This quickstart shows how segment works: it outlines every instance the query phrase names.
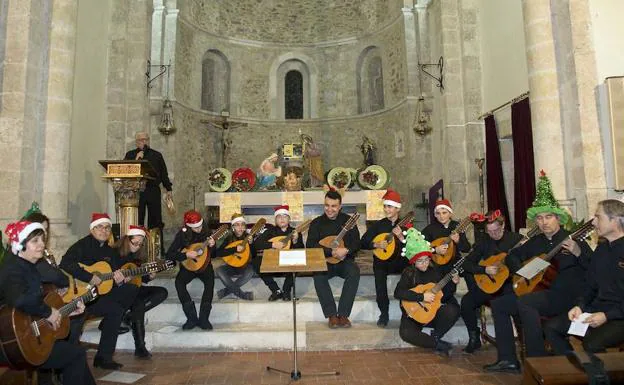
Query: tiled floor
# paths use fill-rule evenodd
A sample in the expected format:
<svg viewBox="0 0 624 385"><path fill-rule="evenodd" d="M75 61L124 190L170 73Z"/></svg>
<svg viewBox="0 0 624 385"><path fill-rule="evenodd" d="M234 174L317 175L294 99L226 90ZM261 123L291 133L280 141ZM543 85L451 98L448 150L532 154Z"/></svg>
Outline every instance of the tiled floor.
<svg viewBox="0 0 624 385"><path fill-rule="evenodd" d="M425 385L434 384L519 384L521 379L519 375L487 374L482 371L481 366L496 360L495 349L491 348L473 355L464 355L457 347L455 353L450 359L443 358L420 348L391 350L361 351L298 352L298 365L303 378L295 382L291 381L290 375L267 371L267 365L285 369L289 374L293 367L293 357L291 352L179 353L155 353L151 361L136 360L131 353L117 353L114 359L124 364L123 371L147 374L137 384L287 384L291 383L304 384L393 384ZM312 376L313 372L335 370L341 373L337 376ZM98 379L110 372L95 368L93 373ZM97 382L103 385L116 383L104 381Z"/></svg>

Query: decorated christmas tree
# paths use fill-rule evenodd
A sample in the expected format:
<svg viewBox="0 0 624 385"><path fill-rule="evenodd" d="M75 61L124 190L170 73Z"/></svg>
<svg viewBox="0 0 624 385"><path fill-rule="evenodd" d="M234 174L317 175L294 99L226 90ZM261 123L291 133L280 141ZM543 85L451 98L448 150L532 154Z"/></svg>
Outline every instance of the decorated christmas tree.
<svg viewBox="0 0 624 385"><path fill-rule="evenodd" d="M536 196L532 204L532 207L527 210L527 218L533 221L536 215L543 213L553 213L559 216L561 225L565 225L569 219L569 214L561 208L553 193L551 181L541 169L536 190Z"/></svg>

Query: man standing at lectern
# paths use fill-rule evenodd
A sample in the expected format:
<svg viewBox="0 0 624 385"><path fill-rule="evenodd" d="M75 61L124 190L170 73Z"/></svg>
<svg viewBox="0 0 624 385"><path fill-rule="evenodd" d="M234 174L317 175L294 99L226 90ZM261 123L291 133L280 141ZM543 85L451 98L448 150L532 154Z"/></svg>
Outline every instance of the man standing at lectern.
<svg viewBox="0 0 624 385"><path fill-rule="evenodd" d="M149 134L146 132L136 132L135 139L137 148L126 153L124 160L148 160L156 174L156 179L147 181L145 190L140 193L138 212L138 217L139 225L144 225L145 221L146 205L148 213L148 223L147 227L150 229L163 227L161 208L161 196L160 183L167 190L166 194L170 200L172 192L172 184L169 179L166 165L162 154L149 146Z"/></svg>

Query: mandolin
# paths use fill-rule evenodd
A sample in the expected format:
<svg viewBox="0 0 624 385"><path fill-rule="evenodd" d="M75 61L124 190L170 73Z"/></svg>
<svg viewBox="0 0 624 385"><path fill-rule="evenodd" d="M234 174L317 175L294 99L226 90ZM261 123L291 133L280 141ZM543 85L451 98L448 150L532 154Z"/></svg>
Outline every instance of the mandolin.
<svg viewBox="0 0 624 385"><path fill-rule="evenodd" d="M463 270L462 265L464 263L466 256L464 256L457 261L453 266L453 269L449 272L438 282L434 284L433 282L425 284L418 285L410 290L419 293L424 293L428 291L432 292L435 296L434 300L430 303L413 301L408 301L402 300L401 305L405 310L409 317L424 325L429 323L434 319L437 312L442 304L441 302L443 295L442 289L451 281L454 274L461 274Z"/></svg>
<svg viewBox="0 0 624 385"><path fill-rule="evenodd" d="M439 238L431 242L431 246L434 248L441 245L448 245L448 249L444 254L440 254L434 253L431 259L438 265L444 265L450 262L455 253L456 247L455 242L453 242L450 236L454 234L463 234L472 223L469 217L465 217L459 224L451 233L449 236Z"/></svg>
<svg viewBox="0 0 624 385"><path fill-rule="evenodd" d="M49 290L44 298L44 302L51 307L58 309L62 317L61 324L55 331L46 319L28 315L18 310L5 305L0 306L0 344L11 367L19 370L30 369L42 365L50 355L56 340L66 338L69 333L70 322L68 316L78 308L78 302L88 303L97 297L98 293L95 286L88 286L86 292L66 304L56 290Z"/></svg>
<svg viewBox="0 0 624 385"><path fill-rule="evenodd" d="M319 245L332 249L341 248L345 247L343 238L347 233L351 229L356 226L358 219L359 221L360 214L356 212L346 221L338 235L334 236L329 236L325 237L319 241ZM337 257L332 256L326 258L327 263L336 264L344 260Z"/></svg>
<svg viewBox="0 0 624 385"><path fill-rule="evenodd" d="M210 236L203 242L194 243L182 250L182 254L190 251L194 251L198 254L196 260L189 258L182 262L182 264L187 270L195 272L200 272L204 271L210 262L210 249L207 245L211 239L216 242L228 233L231 225L225 224L221 226Z"/></svg>
<svg viewBox="0 0 624 385"><path fill-rule="evenodd" d="M517 296L521 296L536 291L548 289L558 274L557 268L551 264L530 279L528 279L517 274L513 275L513 288ZM589 237L594 230L591 219L584 223L573 233L567 237L577 241L582 241ZM527 265L537 258L541 259L548 262L560 252L563 246L564 240L555 246L550 252L533 257L524 263L523 266Z"/></svg>
<svg viewBox="0 0 624 385"><path fill-rule="evenodd" d="M307 220L296 227L290 234L286 235L277 236L272 238L268 240L269 243L280 242L284 250L290 249L292 241L294 237L297 233L302 233L306 231L310 226L312 220Z"/></svg>
<svg viewBox="0 0 624 385"><path fill-rule="evenodd" d="M374 256L381 260L386 260L390 258L394 253L396 248L396 240L394 235L391 231L387 233L381 233L373 238L373 243L380 243L384 240L388 245L384 248L375 248L373 251ZM411 210L406 216L397 223L395 227L404 227L407 223L411 222L415 214Z"/></svg>
<svg viewBox="0 0 624 385"><path fill-rule="evenodd" d="M234 253L234 254L223 257L224 262L233 267L237 267L237 268L245 266L251 258L251 254L248 239L250 237L252 237L258 233L265 226L266 222L265 218L260 218L252 228L247 236L243 239L234 241L228 244L225 248L228 249L232 248L236 249L236 247L240 245L244 247L243 251Z"/></svg>
<svg viewBox="0 0 624 385"><path fill-rule="evenodd" d="M498 273L492 276L485 274L474 274L474 278L477 285L483 292L490 294L497 292L503 285L509 276L509 268L503 263L508 253L506 252L502 252L484 259L479 262L479 265L484 267L491 266L498 266L499 268ZM514 249L541 232L538 226L531 228L523 238L510 249L510 251Z"/></svg>

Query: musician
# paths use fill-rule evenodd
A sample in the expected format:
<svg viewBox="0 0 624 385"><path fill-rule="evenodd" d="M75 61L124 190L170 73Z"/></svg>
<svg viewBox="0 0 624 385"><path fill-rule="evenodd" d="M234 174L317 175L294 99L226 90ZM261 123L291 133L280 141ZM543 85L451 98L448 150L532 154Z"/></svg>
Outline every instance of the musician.
<svg viewBox="0 0 624 385"><path fill-rule="evenodd" d="M608 199L598 203L597 209L592 223L601 239L591 258L588 274L588 285L576 301L574 307L568 311L548 321L545 326L545 335L554 352L559 355L563 355L573 350L566 337L571 321L577 319L583 313L590 313L589 317L582 322L589 324L587 332L583 339L583 348L591 353L604 352L606 348L620 346L624 341L624 203L614 199Z"/></svg>
<svg viewBox="0 0 624 385"><path fill-rule="evenodd" d="M281 242L270 242L269 240L275 237L282 236L288 237L293 234L291 241L291 249L300 249L305 248L301 234L297 233L294 228L290 225L290 214L288 205L274 207L275 226L268 227L256 240L255 245L256 250L264 250L272 248L281 250L283 246ZM263 259L262 255L258 255L252 262L256 273L257 273L272 293L268 299L270 301L275 301L281 298L285 301L291 300L291 293L293 285L293 278L291 274L286 274L283 286L281 291L272 274L268 273L260 273L260 269Z"/></svg>
<svg viewBox="0 0 624 385"><path fill-rule="evenodd" d="M453 264L462 251L466 253L470 251L471 246L464 233L458 234L452 233L460 223L452 219L453 209L450 201L446 199L441 199L436 201L434 211L435 221L425 227L422 231L422 233L427 241L432 242L437 239L450 236L451 240L456 244L455 252L449 262L441 267L441 271L445 274L451 270ZM434 252L439 255L445 254L449 246L446 243L435 247Z"/></svg>
<svg viewBox="0 0 624 385"><path fill-rule="evenodd" d="M431 349L444 356L449 356L453 346L441 338L451 329L459 317L460 310L454 295L459 278L458 274L454 273L450 282L443 287L442 305L438 310L433 320L429 324L424 325L409 317L403 305L401 305L402 314L399 331L401 339L413 345ZM422 234L413 228L409 228L406 233L406 243L402 254L408 262L409 266L403 271L400 280L395 289L394 296L397 300L419 302L425 306L434 301L435 294L430 291L422 293L416 293L410 289L420 285L439 282L444 276L440 268L431 262L431 245L425 239ZM425 325L434 328L430 336L421 330Z"/></svg>
<svg viewBox="0 0 624 385"><path fill-rule="evenodd" d="M242 299L251 301L254 297L252 291L243 291L241 287L253 278L254 270L251 262L242 267L234 267L224 263L214 271L225 286L216 293L219 299L226 298L230 293ZM253 243L253 237L248 234L246 227L246 221L243 215L239 213L234 213L231 217L231 222L232 232L228 235L220 246L216 249L216 256L220 258L242 252L246 249L240 244L234 248L226 248L230 243L247 238L248 245L251 256L254 257L256 253ZM237 280L231 279L235 276L238 276Z"/></svg>
<svg viewBox="0 0 624 385"><path fill-rule="evenodd" d="M480 332L477 322L479 308L500 294L508 294L513 292L511 280L506 281L496 294L487 294L476 285L474 274L487 274L493 278L499 271L499 266L493 265L487 267L479 265L480 262L500 253L506 253L524 238L519 234L505 230L505 219L500 210L491 210L484 215L478 216L475 220L487 222L485 228L487 235L481 242L476 243L463 265L468 292L461 299L461 315L468 331L469 341L463 352L472 353L481 347Z"/></svg>
<svg viewBox="0 0 624 385"><path fill-rule="evenodd" d="M562 250L551 260L551 264L558 269L558 273L548 290L538 291L518 297L513 292L491 301L491 305L497 343L498 359L495 363L483 366L485 370L491 372L506 372L519 373L520 365L516 356L513 329L510 317L519 315L527 357L546 356L541 317L552 317L565 312L573 306L575 299L582 290L588 261L585 257L581 257L581 246L568 237L570 233L561 227L570 219L568 213L562 209L554 198L546 199L538 194L532 208L527 209L527 217L536 223L542 233L533 237L521 246L511 250L506 259L506 264L512 274L519 270L524 262L533 257L549 252L563 241ZM582 242L583 248L588 248L585 242ZM544 189L538 185L538 191Z"/></svg>
<svg viewBox="0 0 624 385"><path fill-rule="evenodd" d="M100 296L97 300L87 305L87 312L103 318L100 325L102 330L97 353L94 358L93 366L104 369L117 370L121 368L122 364L112 361L118 336L118 330L125 312L132 305L139 291L138 287L131 284L125 284L131 278L125 278L118 268L113 274L114 282L113 288L108 294ZM114 259L118 254L108 245L112 223L107 213L93 213L90 224L90 234L79 240L71 246L63 257L59 266L75 279L98 286L103 282L98 275L90 273L82 268L79 263L89 266L100 261L105 261L112 266L119 266ZM86 317L81 317L71 324L70 341L78 343Z"/></svg>
<svg viewBox="0 0 624 385"><path fill-rule="evenodd" d="M145 313L163 302L168 297L168 291L164 287L141 285L135 299L130 308L130 323L135 344L135 350L134 355L141 359L147 359L151 358L151 353L145 348L145 321L144 317ZM130 225L127 233L112 247L118 254L117 258L112 259L118 261L119 266L113 266L114 269L120 268L127 263L133 263L138 266L147 261L147 252L144 246L147 234L146 229L141 226ZM142 282L147 283L155 278L155 272L142 277Z"/></svg>
<svg viewBox="0 0 624 385"><path fill-rule="evenodd" d="M318 243L327 236L337 236L341 231L345 223L349 220L350 216L341 212L342 196L334 190L330 190L325 194L324 203L324 214L314 219L311 223L306 244L306 248L317 248L322 247L326 258L331 256L342 259L341 263L327 264L327 272L314 272L314 284L324 316L328 319L328 327L333 328L341 327L347 328L352 326L349 318L359 283L360 275L359 268L355 262L355 256L360 247L360 235L356 226L349 230L343 238L344 246L334 249L323 247ZM329 279L336 276L343 278L344 282L338 308L336 306L331 288L329 284Z"/></svg>
<svg viewBox="0 0 624 385"><path fill-rule="evenodd" d="M408 260L400 255L403 244L397 242L397 239L402 242L404 238L401 228L397 225L399 221L399 215L401 207L401 196L395 191L389 188L382 198L385 218L377 221L368 228L361 240L361 248L366 250L377 249L384 249L388 246L386 241L374 242L374 239L377 235L385 233L392 233L395 238L395 247L393 255L389 258L385 260L373 257L373 268L375 280L376 299L380 314L379 318L376 325L385 329L389 321L389 301L387 287L387 279L388 275L401 273L408 265Z"/></svg>
<svg viewBox="0 0 624 385"><path fill-rule="evenodd" d="M209 316L212 308L212 304L215 278L215 274L211 261L203 271L189 271L180 263L180 268L175 280L175 287L184 312L188 320L182 326L182 330L190 330L197 326L205 330L212 330L213 327L209 320ZM185 252L182 250L193 244L203 242L208 239L208 247L214 248L215 244L214 240L209 235L208 228L203 226L204 221L200 213L194 210L190 210L184 213L184 226L176 235L166 254L169 260L183 261L189 258L195 260L198 256L197 252L193 250L189 250ZM204 286L201 300L199 316L198 316L195 304L190 295L187 289L187 285L196 278L201 280Z"/></svg>
<svg viewBox="0 0 624 385"><path fill-rule="evenodd" d="M5 305L15 308L26 314L30 315L35 319L44 317L54 330L58 329L61 323L62 317L58 309L52 308L44 302L41 277L34 265L43 257L46 238L44 227L38 222L20 221L8 225L5 231L9 239L12 251L6 255L5 262L0 269L0 306ZM86 352L84 348L62 340L56 340L49 357L40 367L44 369L61 369L63 376L63 384L96 384L86 361ZM8 364L4 351L0 348L0 363ZM78 309L70 315L81 314L84 310L84 304L78 303Z"/></svg>

